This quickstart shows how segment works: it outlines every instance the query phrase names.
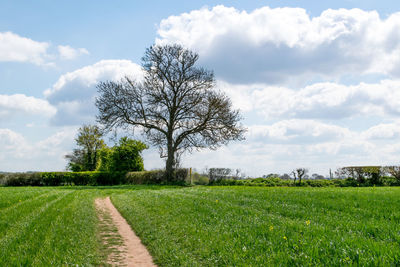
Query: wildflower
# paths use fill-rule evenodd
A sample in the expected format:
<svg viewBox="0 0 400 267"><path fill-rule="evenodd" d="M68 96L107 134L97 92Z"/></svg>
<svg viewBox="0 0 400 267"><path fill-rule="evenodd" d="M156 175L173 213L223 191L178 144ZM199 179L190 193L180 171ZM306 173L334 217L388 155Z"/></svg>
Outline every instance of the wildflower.
<svg viewBox="0 0 400 267"><path fill-rule="evenodd" d="M307 226L310 225L310 220L308 220L305 222Z"/></svg>
<svg viewBox="0 0 400 267"><path fill-rule="evenodd" d="M218 203L219 202L218 199L214 202Z"/></svg>
<svg viewBox="0 0 400 267"><path fill-rule="evenodd" d="M271 225L269 228L270 231L273 231L274 227Z"/></svg>
<svg viewBox="0 0 400 267"><path fill-rule="evenodd" d="M282 239L287 240L287 237L285 236L282 237L284 238Z"/></svg>

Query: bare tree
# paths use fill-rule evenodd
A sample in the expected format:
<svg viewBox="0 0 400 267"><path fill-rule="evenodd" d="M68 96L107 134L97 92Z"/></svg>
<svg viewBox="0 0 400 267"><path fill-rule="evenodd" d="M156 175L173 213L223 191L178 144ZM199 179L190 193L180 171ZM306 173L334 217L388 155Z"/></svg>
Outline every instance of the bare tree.
<svg viewBox="0 0 400 267"><path fill-rule="evenodd" d="M144 78L142 82L132 80L126 77L123 81L119 82L108 81L99 83L97 87L100 94L96 101L99 112L98 121L104 125L106 129L129 126L140 127L150 143L157 147L160 152L160 156L166 158L166 165L167 179L172 179L176 160L183 152L195 149L209 148L214 149L233 140L243 140L245 130L239 123L241 117L238 110L233 110L230 99L224 93L214 90L215 82L213 72L196 66L199 55L178 45L155 45L147 49L141 63L144 71Z"/></svg>
<svg viewBox="0 0 400 267"><path fill-rule="evenodd" d="M396 178L396 180L400 182L400 166L388 166L383 169L390 174L392 176Z"/></svg>
<svg viewBox="0 0 400 267"><path fill-rule="evenodd" d="M304 168L297 168L290 173L293 175L294 179L294 183L296 183L296 178L300 179L299 180L299 184L301 184L302 177L303 178L304 178L308 172L308 169Z"/></svg>

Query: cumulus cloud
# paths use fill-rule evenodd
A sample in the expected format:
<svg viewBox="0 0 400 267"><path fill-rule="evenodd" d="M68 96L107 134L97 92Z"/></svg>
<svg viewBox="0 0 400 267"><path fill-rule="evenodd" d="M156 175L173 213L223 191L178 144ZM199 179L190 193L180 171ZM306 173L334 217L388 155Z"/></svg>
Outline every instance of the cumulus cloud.
<svg viewBox="0 0 400 267"><path fill-rule="evenodd" d="M0 151L0 159L3 159L2 160L6 158L12 154L13 158L19 158L26 154L25 152L26 152L27 143L24 137L20 134L13 131L9 129L1 129L0 127L0 147L2 148Z"/></svg>
<svg viewBox="0 0 400 267"><path fill-rule="evenodd" d="M303 8L274 8L264 7L248 12L222 6L217 6L211 9L205 8L176 16L171 16L161 21L159 26L157 43L176 42L199 52L201 61L215 70L217 75L225 80L233 82L259 82L278 83L298 77L317 75L331 78L346 74L380 73L400 77L400 17L400 13L395 13L382 20L376 11L365 11L358 9L325 10L320 16L311 18Z"/></svg>
<svg viewBox="0 0 400 267"><path fill-rule="evenodd" d="M41 42L17 35L17 34L10 32L0 32L0 62L27 62L43 66L49 66L54 65L54 59L69 60L76 59L79 55L89 54L89 52L84 48L75 49L67 45L60 45L57 47L58 51L58 55L51 53L52 45L48 42Z"/></svg>
<svg viewBox="0 0 400 267"><path fill-rule="evenodd" d="M254 110L269 119L283 118L326 119L341 119L359 116L387 116L398 117L400 114L400 81L394 80L383 80L378 83L369 84L365 83L360 83L356 85L347 85L327 82L314 84L295 90L280 86L270 86L263 84L241 85L230 84L225 82L219 82L219 88L224 91L231 97L235 107L242 109L244 111L250 111Z"/></svg>
<svg viewBox="0 0 400 267"><path fill-rule="evenodd" d="M101 81L111 80L118 81L126 76L139 80L142 76L142 71L140 66L128 60L103 60L94 64L63 75L58 80L51 88L45 91L45 97L51 104L57 107L57 113L52 119L53 125L80 125L84 123L94 122L96 111L94 103L97 92L96 85Z"/></svg>
<svg viewBox="0 0 400 267"><path fill-rule="evenodd" d="M56 108L51 105L46 100L24 95L25 94L16 94L12 95L0 95L0 120L9 118L15 115L21 114L26 115L41 115L47 117L53 116L56 112Z"/></svg>
<svg viewBox="0 0 400 267"><path fill-rule="evenodd" d="M71 150L76 132L76 128L67 127L69 128L64 128L43 140L35 142L29 140L21 134L6 128L0 129L0 147L2 148L0 151L0 171L27 171L31 170L42 171L64 170L66 162L64 156Z"/></svg>
<svg viewBox="0 0 400 267"><path fill-rule="evenodd" d="M81 55L88 55L89 53L87 49L83 48L75 49L67 45L66 46L60 45L58 47L58 51L60 55L61 59L70 60L71 60L75 59Z"/></svg>
<svg viewBox="0 0 400 267"><path fill-rule="evenodd" d="M374 140L387 140L400 139L400 123L387 123L383 124L379 124L372 127L362 133L362 134L365 139Z"/></svg>
<svg viewBox="0 0 400 267"><path fill-rule="evenodd" d="M319 122L312 120L300 120L294 119L292 120L283 120L271 125L258 125L250 126L247 138L252 141L267 143L294 143L298 144L311 143L320 143L329 141L333 141L352 138L353 134L346 128L334 125Z"/></svg>
<svg viewBox="0 0 400 267"><path fill-rule="evenodd" d="M0 32L0 61L11 62L28 62L40 65L44 64L47 60L48 56L47 51L50 45L49 43L45 42L38 42L18 35L11 32Z"/></svg>

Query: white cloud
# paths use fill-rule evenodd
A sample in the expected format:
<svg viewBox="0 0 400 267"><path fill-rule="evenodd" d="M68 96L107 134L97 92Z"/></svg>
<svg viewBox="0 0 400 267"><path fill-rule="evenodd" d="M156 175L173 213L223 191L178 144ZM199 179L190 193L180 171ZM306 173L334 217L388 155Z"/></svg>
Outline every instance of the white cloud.
<svg viewBox="0 0 400 267"><path fill-rule="evenodd" d="M400 13L394 13L385 19L381 19L376 11L365 11L358 9L325 10L320 16L311 18L303 8L274 8L264 7L248 12L222 6L217 6L211 9L205 8L176 16L171 16L161 21L159 26L157 43L172 42L180 43L199 52L201 61L216 71L217 75L228 81L243 82L260 82L277 83L305 76L319 75L330 78L346 74L358 75L368 73L379 73L387 75L400 76L400 21Z"/></svg>
<svg viewBox="0 0 400 267"><path fill-rule="evenodd" d="M63 46L64 45L59 45L58 47L58 51L60 55L61 59L70 60L71 60L75 59L81 55L87 55L90 53L86 50L88 49L83 48L75 49L67 45Z"/></svg>
<svg viewBox="0 0 400 267"><path fill-rule="evenodd" d="M25 139L22 135L15 132L9 129L1 129L0 127L0 147L2 148L0 151L0 159L4 160L5 159L12 154L13 158L20 158L24 156L22 155L25 155L27 144Z"/></svg>
<svg viewBox="0 0 400 267"><path fill-rule="evenodd" d="M239 108L246 112L253 110L261 114L269 119L286 118L340 119L361 116L367 117L372 116L385 116L400 117L400 111L400 81L394 80L384 80L373 84L362 83L355 85L346 85L328 82L313 84L297 90L293 90L286 87L269 86L264 84L240 85L231 84L224 82L219 82L217 86L231 97L235 107Z"/></svg>
<svg viewBox="0 0 400 267"><path fill-rule="evenodd" d="M64 128L45 139L37 142L31 141L26 138L21 134L9 129L0 129L0 157L0 171L27 171L31 170L38 171L55 171L65 169L66 163L64 156L71 151L76 132L76 128Z"/></svg>
<svg viewBox="0 0 400 267"><path fill-rule="evenodd" d="M52 119L52 123L56 125L80 125L84 123L93 122L95 118L96 110L94 103L97 92L96 85L101 81L111 80L118 81L126 76L139 80L142 76L142 71L140 66L128 60L103 60L94 64L63 75L58 80L51 89L45 90L45 96L49 102L57 107L57 113Z"/></svg>
<svg viewBox="0 0 400 267"><path fill-rule="evenodd" d="M84 48L75 49L67 45L61 45L57 46L58 52L58 56L52 53L51 51L53 47L49 42L41 42L17 35L17 34L10 32L0 32L0 62L27 62L42 66L50 66L54 65L54 59L69 60L76 59L78 56L88 54L90 53Z"/></svg>
<svg viewBox="0 0 400 267"><path fill-rule="evenodd" d="M400 124L398 123L384 123L386 124L382 124L376 125L363 132L362 134L365 139L374 140L388 140L399 139L400 137Z"/></svg>
<svg viewBox="0 0 400 267"><path fill-rule="evenodd" d="M11 62L28 62L33 63L39 65L43 65L47 60L48 56L47 51L50 45L49 43L45 42L38 42L18 35L11 32L0 32L0 61Z"/></svg>
<svg viewBox="0 0 400 267"><path fill-rule="evenodd" d="M41 115L47 117L53 116L56 112L56 108L51 105L46 100L24 95L25 94L15 94L13 95L0 95L0 120L3 119L10 118L15 115L19 114L28 115Z"/></svg>
<svg viewBox="0 0 400 267"><path fill-rule="evenodd" d="M330 141L340 140L352 138L353 134L348 129L334 125L319 122L312 120L303 120L294 119L290 120L283 120L271 125L258 125L250 126L247 135L247 139L254 142L273 143L293 143L297 144L312 143L320 143Z"/></svg>

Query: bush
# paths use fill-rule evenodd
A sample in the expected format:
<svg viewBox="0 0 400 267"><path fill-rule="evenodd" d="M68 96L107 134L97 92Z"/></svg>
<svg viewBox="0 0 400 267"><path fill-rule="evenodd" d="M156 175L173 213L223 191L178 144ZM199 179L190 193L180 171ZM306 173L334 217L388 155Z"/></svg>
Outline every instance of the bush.
<svg viewBox="0 0 400 267"><path fill-rule="evenodd" d="M209 183L209 178L207 176L199 174L200 173L195 172L192 174L191 181L194 185L208 185Z"/></svg>
<svg viewBox="0 0 400 267"><path fill-rule="evenodd" d="M4 185L5 175L7 174L4 173L0 173L0 186L3 185Z"/></svg>

